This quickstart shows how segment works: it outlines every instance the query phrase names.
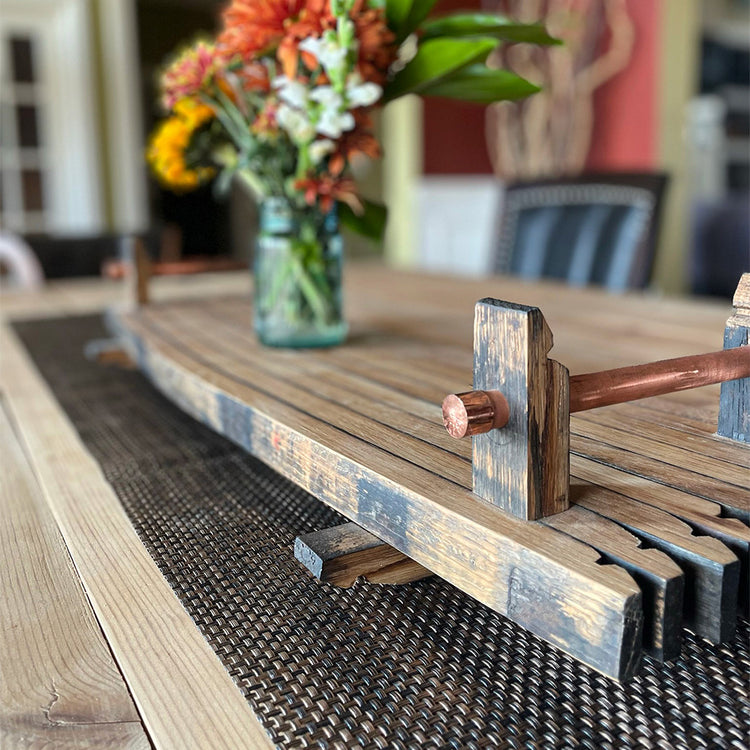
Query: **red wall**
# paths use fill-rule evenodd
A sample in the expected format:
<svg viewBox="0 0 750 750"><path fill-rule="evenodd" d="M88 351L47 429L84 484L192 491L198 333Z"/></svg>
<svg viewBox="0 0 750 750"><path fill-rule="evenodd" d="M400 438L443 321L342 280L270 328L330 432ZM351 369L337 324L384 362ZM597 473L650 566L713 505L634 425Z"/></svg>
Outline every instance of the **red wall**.
<svg viewBox="0 0 750 750"><path fill-rule="evenodd" d="M484 116L485 108L481 106L441 99L425 98L423 111L424 115L423 135L424 139L424 174L492 174L492 169L487 152L484 130ZM442 14L456 10L479 9L481 5L481 0L443 0L437 3L436 12Z"/></svg>
<svg viewBox="0 0 750 750"><path fill-rule="evenodd" d="M657 164L657 118L659 47L659 35L662 3L651 0L628 0L629 13L635 26L634 50L628 67L597 90L594 97L595 123L591 149L588 160L588 169L601 171L606 170L652 168Z"/></svg>
<svg viewBox="0 0 750 750"><path fill-rule="evenodd" d="M589 169L602 171L624 169L653 168L656 162L657 109L658 45L662 3L658 0L628 0L628 9L634 24L636 37L633 53L628 67L597 90L594 100L595 122L592 146L587 165ZM484 107L436 99L424 99L424 174L486 174L492 171L487 153L484 125ZM438 12L480 6L480 0L443 0L437 7Z"/></svg>

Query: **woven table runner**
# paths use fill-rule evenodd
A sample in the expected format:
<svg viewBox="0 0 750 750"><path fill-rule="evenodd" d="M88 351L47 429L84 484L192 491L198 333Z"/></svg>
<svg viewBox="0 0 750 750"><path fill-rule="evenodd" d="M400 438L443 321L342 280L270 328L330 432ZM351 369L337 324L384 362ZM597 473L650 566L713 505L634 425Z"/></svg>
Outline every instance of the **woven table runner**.
<svg viewBox="0 0 750 750"><path fill-rule="evenodd" d="M35 362L115 490L143 543L275 742L284 747L349 748L623 748L746 748L750 733L750 626L742 619L733 643L715 646L686 631L682 656L665 666L648 659L640 675L623 687L582 665L436 577L405 586L380 586L359 582L347 590L314 581L293 557L293 540L299 534L343 523L345 519L233 444L190 418L157 392L140 373L90 363L82 355L86 341L107 336L99 317L17 323L16 328Z"/></svg>

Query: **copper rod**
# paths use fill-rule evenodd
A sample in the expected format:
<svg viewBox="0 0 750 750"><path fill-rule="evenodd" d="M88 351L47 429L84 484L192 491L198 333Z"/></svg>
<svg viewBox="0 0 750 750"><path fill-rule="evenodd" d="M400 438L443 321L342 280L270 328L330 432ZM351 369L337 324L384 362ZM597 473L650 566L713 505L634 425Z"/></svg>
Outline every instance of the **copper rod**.
<svg viewBox="0 0 750 750"><path fill-rule="evenodd" d="M750 377L750 347L746 346L704 354L688 356L639 365L574 376L570 377L570 409L571 413L675 392L741 378Z"/></svg>
<svg viewBox="0 0 750 750"><path fill-rule="evenodd" d="M574 376L570 378L570 409L571 413L670 393L742 378L750 377L750 345L705 354L694 355L639 365ZM456 438L483 433L504 426L509 418L508 402L499 391L470 391L447 396L443 403L443 418L446 429Z"/></svg>

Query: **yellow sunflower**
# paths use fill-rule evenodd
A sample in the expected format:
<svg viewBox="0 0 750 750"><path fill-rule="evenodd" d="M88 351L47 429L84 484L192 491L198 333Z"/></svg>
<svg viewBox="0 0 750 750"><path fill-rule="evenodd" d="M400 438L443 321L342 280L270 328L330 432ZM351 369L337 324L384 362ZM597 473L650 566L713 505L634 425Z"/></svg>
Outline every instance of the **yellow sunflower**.
<svg viewBox="0 0 750 750"><path fill-rule="evenodd" d="M162 122L152 135L147 149L146 158L153 172L161 184L177 192L182 192L192 190L211 179L216 171L211 167L203 167L189 168L186 162L185 154L194 131L215 116L210 107L194 99L187 98L177 101L173 108L174 114Z"/></svg>

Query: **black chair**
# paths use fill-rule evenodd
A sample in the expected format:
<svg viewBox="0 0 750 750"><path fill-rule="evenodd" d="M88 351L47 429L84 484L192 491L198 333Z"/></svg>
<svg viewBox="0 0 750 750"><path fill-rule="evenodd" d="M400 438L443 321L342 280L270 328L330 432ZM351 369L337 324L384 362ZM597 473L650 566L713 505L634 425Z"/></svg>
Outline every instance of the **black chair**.
<svg viewBox="0 0 750 750"><path fill-rule="evenodd" d="M49 279L91 276L99 276L103 265L106 261L121 258L123 243L126 239L124 235L110 234L101 235L71 236L39 235L28 235L24 238L36 255L43 269L45 278Z"/></svg>
<svg viewBox="0 0 750 750"><path fill-rule="evenodd" d="M691 292L695 294L716 296L729 299L733 297L739 277L750 269L750 195L741 193L729 196L719 201L698 203L693 206L693 241L691 252L690 272Z"/></svg>
<svg viewBox="0 0 750 750"><path fill-rule="evenodd" d="M646 287L651 277L663 197L667 183L667 176L659 173L607 173L509 185L505 190L502 214L499 220L492 271L529 279L552 278L564 280L573 285L595 284L614 290Z"/></svg>

